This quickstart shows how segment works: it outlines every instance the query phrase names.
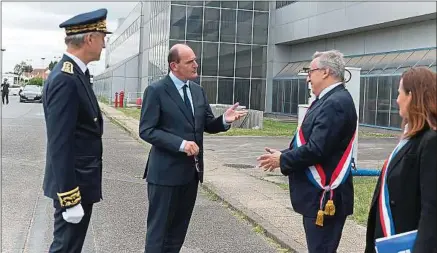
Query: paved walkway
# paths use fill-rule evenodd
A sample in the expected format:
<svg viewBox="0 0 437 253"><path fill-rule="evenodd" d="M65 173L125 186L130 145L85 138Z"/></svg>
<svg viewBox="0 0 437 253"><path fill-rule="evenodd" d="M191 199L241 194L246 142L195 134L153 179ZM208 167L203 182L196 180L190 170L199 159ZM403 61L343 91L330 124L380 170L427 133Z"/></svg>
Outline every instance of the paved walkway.
<svg viewBox="0 0 437 253"><path fill-rule="evenodd" d="M263 153L263 147L268 146L275 148L281 148L288 145L289 138L283 137L235 137L206 135L205 140L205 180L202 186L217 195L224 201L228 203L235 209L243 213L248 219L262 227L268 236L272 237L283 246L297 252L307 252L305 238L301 216L293 211L290 201L289 193L270 181L278 183L287 183L286 177L280 176L280 172L266 173L256 167L256 157ZM380 168L389 151L396 145L396 138L377 139L373 138L361 138L359 145L359 159L357 163L359 167L368 168ZM357 224L352 220L347 220L343 233L338 252L360 253L364 251L365 227ZM99 104L105 115L111 119L139 140L138 131L138 120L126 116L121 112L105 104Z"/></svg>

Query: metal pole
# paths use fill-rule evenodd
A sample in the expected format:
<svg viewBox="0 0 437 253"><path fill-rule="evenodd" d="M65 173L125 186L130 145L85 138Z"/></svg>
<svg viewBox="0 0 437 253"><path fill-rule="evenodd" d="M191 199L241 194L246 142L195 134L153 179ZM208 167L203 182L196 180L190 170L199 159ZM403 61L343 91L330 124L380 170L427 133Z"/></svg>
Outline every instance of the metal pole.
<svg viewBox="0 0 437 253"><path fill-rule="evenodd" d="M43 68L42 76L42 81L44 85L44 80L45 68L46 70L44 63L45 57L40 58L42 59L42 70Z"/></svg>
<svg viewBox="0 0 437 253"><path fill-rule="evenodd" d="M0 73L1 71L0 75L1 77L0 82L3 82L3 68L2 70L3 66L3 52L7 50L3 48L1 48L0 64Z"/></svg>

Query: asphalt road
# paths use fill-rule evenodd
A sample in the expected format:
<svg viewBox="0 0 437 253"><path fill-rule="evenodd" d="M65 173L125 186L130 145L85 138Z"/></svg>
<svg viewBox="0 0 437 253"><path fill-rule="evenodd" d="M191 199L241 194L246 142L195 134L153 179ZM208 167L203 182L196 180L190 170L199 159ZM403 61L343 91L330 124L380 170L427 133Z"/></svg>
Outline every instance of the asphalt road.
<svg viewBox="0 0 437 253"><path fill-rule="evenodd" d="M42 104L20 104L17 97L10 97L10 104L2 106L1 172L2 218L1 253L36 253L47 252L51 240L53 221L52 201L43 196L41 189L44 169L46 137ZM114 252L119 253L144 252L147 205L146 184L141 178L146 159L147 148L135 140L118 127L105 120L104 145L104 158L103 201L95 205L86 243L83 252L87 253ZM277 252L276 247L263 237L255 232L252 226L234 215L220 203L210 198L206 193L199 190L198 199L182 253L224 252L249 253L259 253Z"/></svg>

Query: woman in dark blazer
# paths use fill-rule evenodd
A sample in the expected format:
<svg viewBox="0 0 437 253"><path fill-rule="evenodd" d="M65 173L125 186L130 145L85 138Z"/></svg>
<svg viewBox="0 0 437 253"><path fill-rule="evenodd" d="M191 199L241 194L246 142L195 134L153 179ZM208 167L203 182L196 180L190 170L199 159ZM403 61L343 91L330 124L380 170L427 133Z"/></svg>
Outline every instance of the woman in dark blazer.
<svg viewBox="0 0 437 253"><path fill-rule="evenodd" d="M437 106L436 73L424 68L413 68L403 73L399 86L397 102L399 106L399 113L403 120L404 132L399 143L390 155L384 165L377 183L371 204L368 220L365 253L375 253L375 239L418 229L417 236L412 253L432 253L437 252L437 222L436 218L437 174Z"/></svg>

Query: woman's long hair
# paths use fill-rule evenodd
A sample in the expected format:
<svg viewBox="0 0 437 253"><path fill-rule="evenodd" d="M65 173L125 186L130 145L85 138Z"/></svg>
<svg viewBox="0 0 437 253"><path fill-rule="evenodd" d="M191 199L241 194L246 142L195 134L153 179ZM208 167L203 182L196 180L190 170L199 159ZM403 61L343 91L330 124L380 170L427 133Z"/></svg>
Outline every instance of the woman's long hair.
<svg viewBox="0 0 437 253"><path fill-rule="evenodd" d="M437 74L427 68L421 67L417 67L407 70L402 74L403 86L404 91L412 96L411 102L408 109L408 119L404 119L402 125L404 129L406 123L409 126L405 130L404 137L413 137L419 132L427 128L431 128L437 131L437 86L436 82L437 78Z"/></svg>

